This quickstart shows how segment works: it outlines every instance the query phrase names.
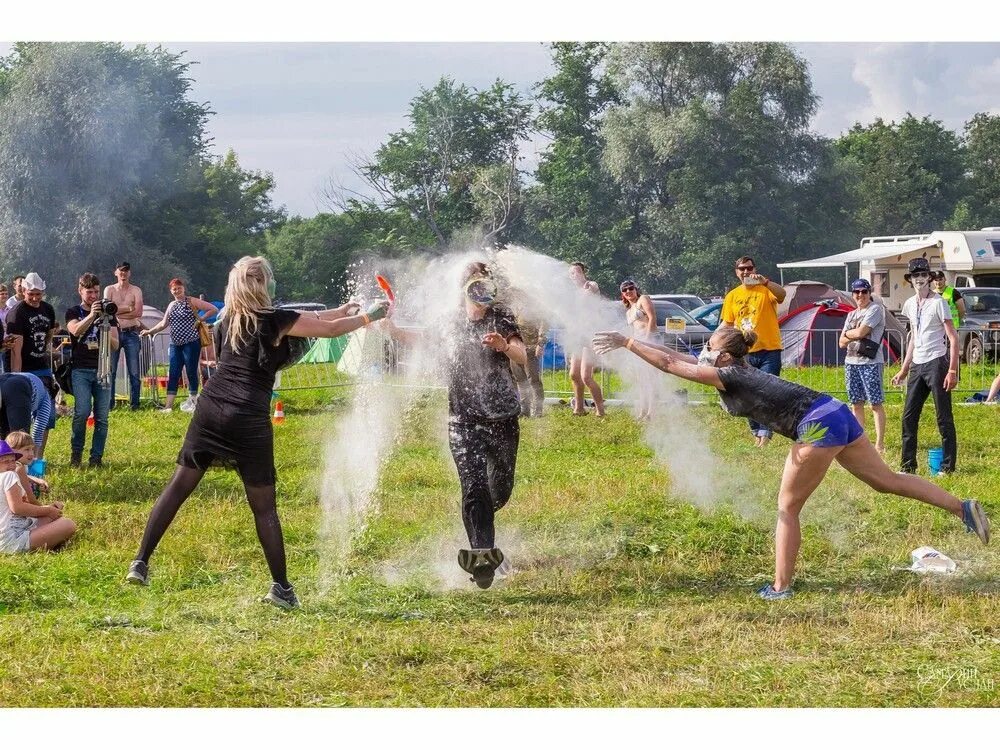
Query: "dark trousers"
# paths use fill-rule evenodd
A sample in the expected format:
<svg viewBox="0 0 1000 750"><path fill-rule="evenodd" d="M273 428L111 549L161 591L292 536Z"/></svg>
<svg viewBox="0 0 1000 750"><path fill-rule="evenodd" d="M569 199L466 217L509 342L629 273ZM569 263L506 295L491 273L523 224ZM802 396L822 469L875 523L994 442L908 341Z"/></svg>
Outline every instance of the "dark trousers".
<svg viewBox="0 0 1000 750"><path fill-rule="evenodd" d="M776 376L780 375L782 364L782 350L763 350L747 354L746 361L748 365L762 371ZM770 438L774 434L767 427L753 420L748 420L751 432L755 435L762 435Z"/></svg>
<svg viewBox="0 0 1000 750"><path fill-rule="evenodd" d="M929 362L911 366L908 375L906 396L902 419L902 453L901 470L914 473L918 464L916 459L918 426L921 412L928 395L933 396L938 429L941 436L943 452L942 471L949 472L956 470L957 441L952 409L951 394L944 389L944 380L949 368L950 358L946 355Z"/></svg>
<svg viewBox="0 0 1000 750"><path fill-rule="evenodd" d="M453 417L449 420L449 446L458 471L462 492L462 516L472 550L495 547L494 513L507 503L512 493L519 437L519 425L517 417L494 421L463 420Z"/></svg>

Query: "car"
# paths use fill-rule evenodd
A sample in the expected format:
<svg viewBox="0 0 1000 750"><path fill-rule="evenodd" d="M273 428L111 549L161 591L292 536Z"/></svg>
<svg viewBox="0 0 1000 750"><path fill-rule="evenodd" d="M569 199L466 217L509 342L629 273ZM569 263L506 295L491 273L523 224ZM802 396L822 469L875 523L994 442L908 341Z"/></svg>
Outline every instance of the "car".
<svg viewBox="0 0 1000 750"><path fill-rule="evenodd" d="M723 305L722 301L714 301L696 308L690 311L690 315L707 328L713 331L716 329L721 321L721 310Z"/></svg>
<svg viewBox="0 0 1000 750"><path fill-rule="evenodd" d="M958 331L959 337L960 354L967 364L977 364L985 358L996 362L1000 353L1000 287L966 287L958 289L965 301L966 317Z"/></svg>
<svg viewBox="0 0 1000 750"><path fill-rule="evenodd" d="M667 300L653 300L658 332L662 343L679 351L697 356L713 332L693 317L679 305Z"/></svg>
<svg viewBox="0 0 1000 750"><path fill-rule="evenodd" d="M658 300L671 302L680 306L686 311L690 311L705 304L706 300L698 296L691 294L651 294L649 298L655 302Z"/></svg>

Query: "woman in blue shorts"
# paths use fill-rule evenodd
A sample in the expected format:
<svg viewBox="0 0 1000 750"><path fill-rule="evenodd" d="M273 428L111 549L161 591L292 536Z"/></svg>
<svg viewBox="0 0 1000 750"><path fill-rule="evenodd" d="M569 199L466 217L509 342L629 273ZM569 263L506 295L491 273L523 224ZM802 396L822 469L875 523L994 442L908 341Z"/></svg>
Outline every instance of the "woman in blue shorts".
<svg viewBox="0 0 1000 750"><path fill-rule="evenodd" d="M962 500L918 476L893 472L884 462L847 406L834 398L747 366L743 360L756 339L756 333L729 328L714 332L699 359L615 332L597 333L594 338L594 350L602 354L622 346L660 370L685 379L718 388L724 410L735 416L750 418L795 441L786 460L779 491L776 536L776 567L774 581L757 591L762 598L770 600L788 598L801 539L799 515L807 499L819 485L833 460L877 491L916 499L946 510L962 519L967 529L976 533L985 545L989 540L989 521L977 500Z"/></svg>

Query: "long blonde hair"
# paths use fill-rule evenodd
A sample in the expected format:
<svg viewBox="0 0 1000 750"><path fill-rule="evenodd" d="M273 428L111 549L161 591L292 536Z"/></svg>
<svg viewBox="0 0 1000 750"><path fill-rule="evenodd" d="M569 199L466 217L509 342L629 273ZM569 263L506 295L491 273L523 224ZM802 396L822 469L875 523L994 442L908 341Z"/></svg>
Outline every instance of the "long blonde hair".
<svg viewBox="0 0 1000 750"><path fill-rule="evenodd" d="M230 272L224 297L224 307L219 316L227 321L226 339L234 352L238 353L242 347L258 330L260 314L273 310L272 303L268 288L273 276L272 268L266 258L259 256L255 257L244 256L235 263Z"/></svg>

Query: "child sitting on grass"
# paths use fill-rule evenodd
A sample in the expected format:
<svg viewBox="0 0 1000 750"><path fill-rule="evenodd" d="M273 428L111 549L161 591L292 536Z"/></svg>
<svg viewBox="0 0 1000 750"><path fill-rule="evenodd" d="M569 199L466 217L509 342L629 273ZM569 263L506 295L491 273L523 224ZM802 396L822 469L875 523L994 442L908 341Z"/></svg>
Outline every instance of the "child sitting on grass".
<svg viewBox="0 0 1000 750"><path fill-rule="evenodd" d="M32 438L27 432L15 431L8 434L5 440L13 451L21 453L21 458L16 460L16 470L23 489L29 498L33 496L37 500L41 493L49 491L49 484L42 478L28 474L28 469L35 459L36 446ZM58 507L62 508L61 502Z"/></svg>
<svg viewBox="0 0 1000 750"><path fill-rule="evenodd" d="M25 486L30 484L23 466L19 466L18 461L24 454L12 449L6 440L0 440L0 490L3 494L5 502L0 502L0 553L18 553L41 548L51 549L68 540L76 532L76 524L70 519L62 516L62 504L39 505L34 500L33 495ZM31 447L30 456L34 456L34 445L27 433L20 433ZM15 443L22 443L16 432L7 437L13 437Z"/></svg>

